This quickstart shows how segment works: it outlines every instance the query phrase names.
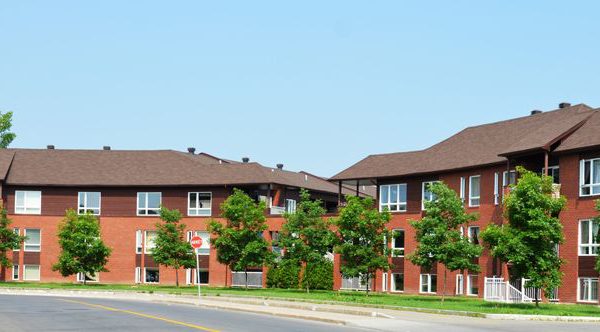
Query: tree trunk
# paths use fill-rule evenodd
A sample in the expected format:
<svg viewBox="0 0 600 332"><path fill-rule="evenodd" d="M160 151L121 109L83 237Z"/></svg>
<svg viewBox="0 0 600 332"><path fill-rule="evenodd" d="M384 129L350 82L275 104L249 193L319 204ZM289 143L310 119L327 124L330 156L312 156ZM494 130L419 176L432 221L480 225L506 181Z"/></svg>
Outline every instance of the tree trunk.
<svg viewBox="0 0 600 332"><path fill-rule="evenodd" d="M245 290L248 290L248 274L247 269L246 267L244 271L245 273Z"/></svg>
<svg viewBox="0 0 600 332"><path fill-rule="evenodd" d="M370 275L371 274L367 273L366 280L366 295L369 296L369 287Z"/></svg>
<svg viewBox="0 0 600 332"><path fill-rule="evenodd" d="M177 268L175 269L176 279L176 288L179 288L179 282L178 275L179 269Z"/></svg>
<svg viewBox="0 0 600 332"><path fill-rule="evenodd" d="M539 302L540 300L537 295L538 293L538 289L536 286L534 289L535 302L536 306L537 309L539 306ZM524 292L525 290L523 287L522 291Z"/></svg>
<svg viewBox="0 0 600 332"><path fill-rule="evenodd" d="M84 275L83 281L84 287L86 284L86 276L84 273L83 277Z"/></svg>
<svg viewBox="0 0 600 332"><path fill-rule="evenodd" d="M443 280L444 284L443 286L441 302L443 306L446 291L447 277L447 270L444 266L444 276Z"/></svg>

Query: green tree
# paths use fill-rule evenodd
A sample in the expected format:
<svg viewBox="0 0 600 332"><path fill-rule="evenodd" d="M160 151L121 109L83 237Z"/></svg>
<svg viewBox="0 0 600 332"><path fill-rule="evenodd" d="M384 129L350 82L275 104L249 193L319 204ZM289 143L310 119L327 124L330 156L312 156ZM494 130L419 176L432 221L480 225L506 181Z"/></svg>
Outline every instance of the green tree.
<svg viewBox="0 0 600 332"><path fill-rule="evenodd" d="M89 213L79 216L75 210L69 209L63 221L59 226L58 238L61 250L57 263L53 265L52 269L61 273L64 277L80 273L84 275L84 285L86 282L86 276L90 276L100 272L107 272L106 265L111 251L100 238L100 226L96 217Z"/></svg>
<svg viewBox="0 0 600 332"><path fill-rule="evenodd" d="M446 291L447 271L468 270L479 273L480 267L474 260L482 254L482 247L470 242L468 238L461 233L461 226L467 229L468 224L478 219L478 214L465 213L463 202L454 191L441 182L429 184L428 190L432 192L436 199L430 202L425 202L426 214L421 220L410 222L416 232L415 238L418 244L416 250L407 257L413 264L429 269L439 262L444 268L443 288L441 300L443 304Z"/></svg>
<svg viewBox="0 0 600 332"><path fill-rule="evenodd" d="M370 282L377 270L382 269L386 270L390 268L389 259L391 252L386 245L386 239L390 238L391 233L386 227L391 215L386 211L380 212L376 209L373 198L361 198L353 196L346 196L346 206L341 208L339 216L336 220L339 236L339 243L336 247L336 252L341 255L341 271L344 276L351 277L361 277L366 283L368 296Z"/></svg>
<svg viewBox="0 0 600 332"><path fill-rule="evenodd" d="M560 268L563 263L558 254L556 246L564 242L563 228L558 216L561 210L565 207L566 201L564 197L552 197L553 186L551 177L538 175L521 167L517 167L517 171L520 175L518 183L512 187L504 203L504 214L509 223L502 226L491 225L482 234L484 241L489 244L492 255L509 264L511 276L518 279L523 278L529 279L527 286L535 288L536 292L541 289L547 296L555 288L561 284L562 274ZM536 299L536 307L540 300Z"/></svg>
<svg viewBox="0 0 600 332"><path fill-rule="evenodd" d="M10 144L16 137L16 133L10 132L12 125L12 120L13 112L8 112L4 113L0 112L0 148L7 148Z"/></svg>
<svg viewBox="0 0 600 332"><path fill-rule="evenodd" d="M160 212L160 217L162 221L156 224L157 234L155 241L155 246L152 250L152 256L154 261L158 264L175 269L176 287L179 287L179 282L178 273L180 268L193 268L196 263L196 259L194 251L190 244L185 238L185 225L180 223L182 215L178 209L170 210L165 207L161 207Z"/></svg>
<svg viewBox="0 0 600 332"><path fill-rule="evenodd" d="M269 248L269 244L262 236L263 232L267 229L265 213L266 206L264 202L256 202L241 190L236 188L221 206L222 217L226 219L225 225L215 220L210 221L209 230L215 237L213 244L217 252L217 260L221 263L226 265L233 271L245 271L246 289L248 285L248 268L263 266L272 262L274 255Z"/></svg>
<svg viewBox="0 0 600 332"><path fill-rule="evenodd" d="M312 271L307 269L308 263L313 263L322 262L326 254L332 250L337 238L335 232L332 231L332 222L323 218L326 211L323 207L321 200L311 200L309 191L302 189L300 193L300 200L294 213L286 213L283 217L287 220L283 225L279 240L279 245L285 249L285 255L283 259L289 259L297 261L303 266L302 275L309 280L308 276ZM306 282L304 286L308 293L310 289L310 283Z"/></svg>
<svg viewBox="0 0 600 332"><path fill-rule="evenodd" d="M598 250L596 261L595 269L600 273L600 250ZM600 227L598 228L598 232L596 235L596 242L599 243L600 243ZM600 200L596 200L595 205L596 210L599 211L600 211ZM596 222L600 224L600 216L597 216L594 218L595 222Z"/></svg>
<svg viewBox="0 0 600 332"><path fill-rule="evenodd" d="M0 211L0 268L4 269L10 267L12 263L11 262L7 255L10 251L11 253L14 248L20 247L25 238L24 236L20 236L14 232L10 225L12 222L7 216L7 210L2 207Z"/></svg>

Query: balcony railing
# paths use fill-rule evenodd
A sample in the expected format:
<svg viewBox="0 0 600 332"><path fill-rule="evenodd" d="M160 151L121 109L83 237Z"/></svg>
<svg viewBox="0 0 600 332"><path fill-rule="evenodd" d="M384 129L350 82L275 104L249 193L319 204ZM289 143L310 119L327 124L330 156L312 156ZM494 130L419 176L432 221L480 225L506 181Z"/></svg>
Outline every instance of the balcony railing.
<svg viewBox="0 0 600 332"><path fill-rule="evenodd" d="M270 214L273 215L282 215L286 212L286 208L285 207L275 206L271 206L270 209Z"/></svg>

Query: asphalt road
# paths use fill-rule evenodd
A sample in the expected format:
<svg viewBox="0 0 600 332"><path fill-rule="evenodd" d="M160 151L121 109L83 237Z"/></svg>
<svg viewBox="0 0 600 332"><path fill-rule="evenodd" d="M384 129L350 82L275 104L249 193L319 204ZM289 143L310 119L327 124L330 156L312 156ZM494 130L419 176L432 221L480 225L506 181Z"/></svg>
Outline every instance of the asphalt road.
<svg viewBox="0 0 600 332"><path fill-rule="evenodd" d="M504 331L509 332L521 331L528 332L575 331L579 332L600 331L600 323L580 323L525 321L506 321L406 312L401 312L393 319L370 320L357 318L354 323L364 328L344 326L303 320L240 312L205 308L185 305L123 300L37 296L0 295L0 331L174 331L283 331L287 332L300 331L364 331L371 330L417 332L417 331L438 332Z"/></svg>

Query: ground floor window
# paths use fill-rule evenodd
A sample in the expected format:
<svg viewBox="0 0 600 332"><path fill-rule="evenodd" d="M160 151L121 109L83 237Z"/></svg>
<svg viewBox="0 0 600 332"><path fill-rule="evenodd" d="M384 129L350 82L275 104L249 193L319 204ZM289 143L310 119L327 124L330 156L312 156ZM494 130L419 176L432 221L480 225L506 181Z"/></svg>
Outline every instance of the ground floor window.
<svg viewBox="0 0 600 332"><path fill-rule="evenodd" d="M39 281L40 279L40 266L38 265L24 265L23 268L23 280L28 281Z"/></svg>
<svg viewBox="0 0 600 332"><path fill-rule="evenodd" d="M578 297L579 301L584 302L598 302L598 278L579 278L579 287L578 291L579 295Z"/></svg>
<svg viewBox="0 0 600 332"><path fill-rule="evenodd" d="M478 276L476 275L468 275L467 280L467 295L478 295Z"/></svg>
<svg viewBox="0 0 600 332"><path fill-rule="evenodd" d="M403 292L404 290L404 274L402 273L392 273L392 291L395 292Z"/></svg>
<svg viewBox="0 0 600 332"><path fill-rule="evenodd" d="M462 274L457 274L456 277L456 288L455 286L456 292L455 290L456 295L463 295L464 293L464 278Z"/></svg>
<svg viewBox="0 0 600 332"><path fill-rule="evenodd" d="M144 273L144 282L147 283L159 283L159 269L157 268L145 268Z"/></svg>
<svg viewBox="0 0 600 332"><path fill-rule="evenodd" d="M141 269L140 267L136 267L135 270L135 275L134 280L135 278L135 283L141 283Z"/></svg>
<svg viewBox="0 0 600 332"><path fill-rule="evenodd" d="M80 282L97 282L99 281L97 272L93 274L85 273L78 273L77 276L77 281Z"/></svg>
<svg viewBox="0 0 600 332"><path fill-rule="evenodd" d="M12 280L19 280L19 265L13 265L12 274Z"/></svg>
<svg viewBox="0 0 600 332"><path fill-rule="evenodd" d="M433 274L421 274L420 279L420 292L423 293L436 293L437 291L437 275Z"/></svg>
<svg viewBox="0 0 600 332"><path fill-rule="evenodd" d="M209 271L206 269L201 269L197 274L196 283L203 284L208 284L209 282ZM198 283L198 279L199 277L199 281Z"/></svg>

